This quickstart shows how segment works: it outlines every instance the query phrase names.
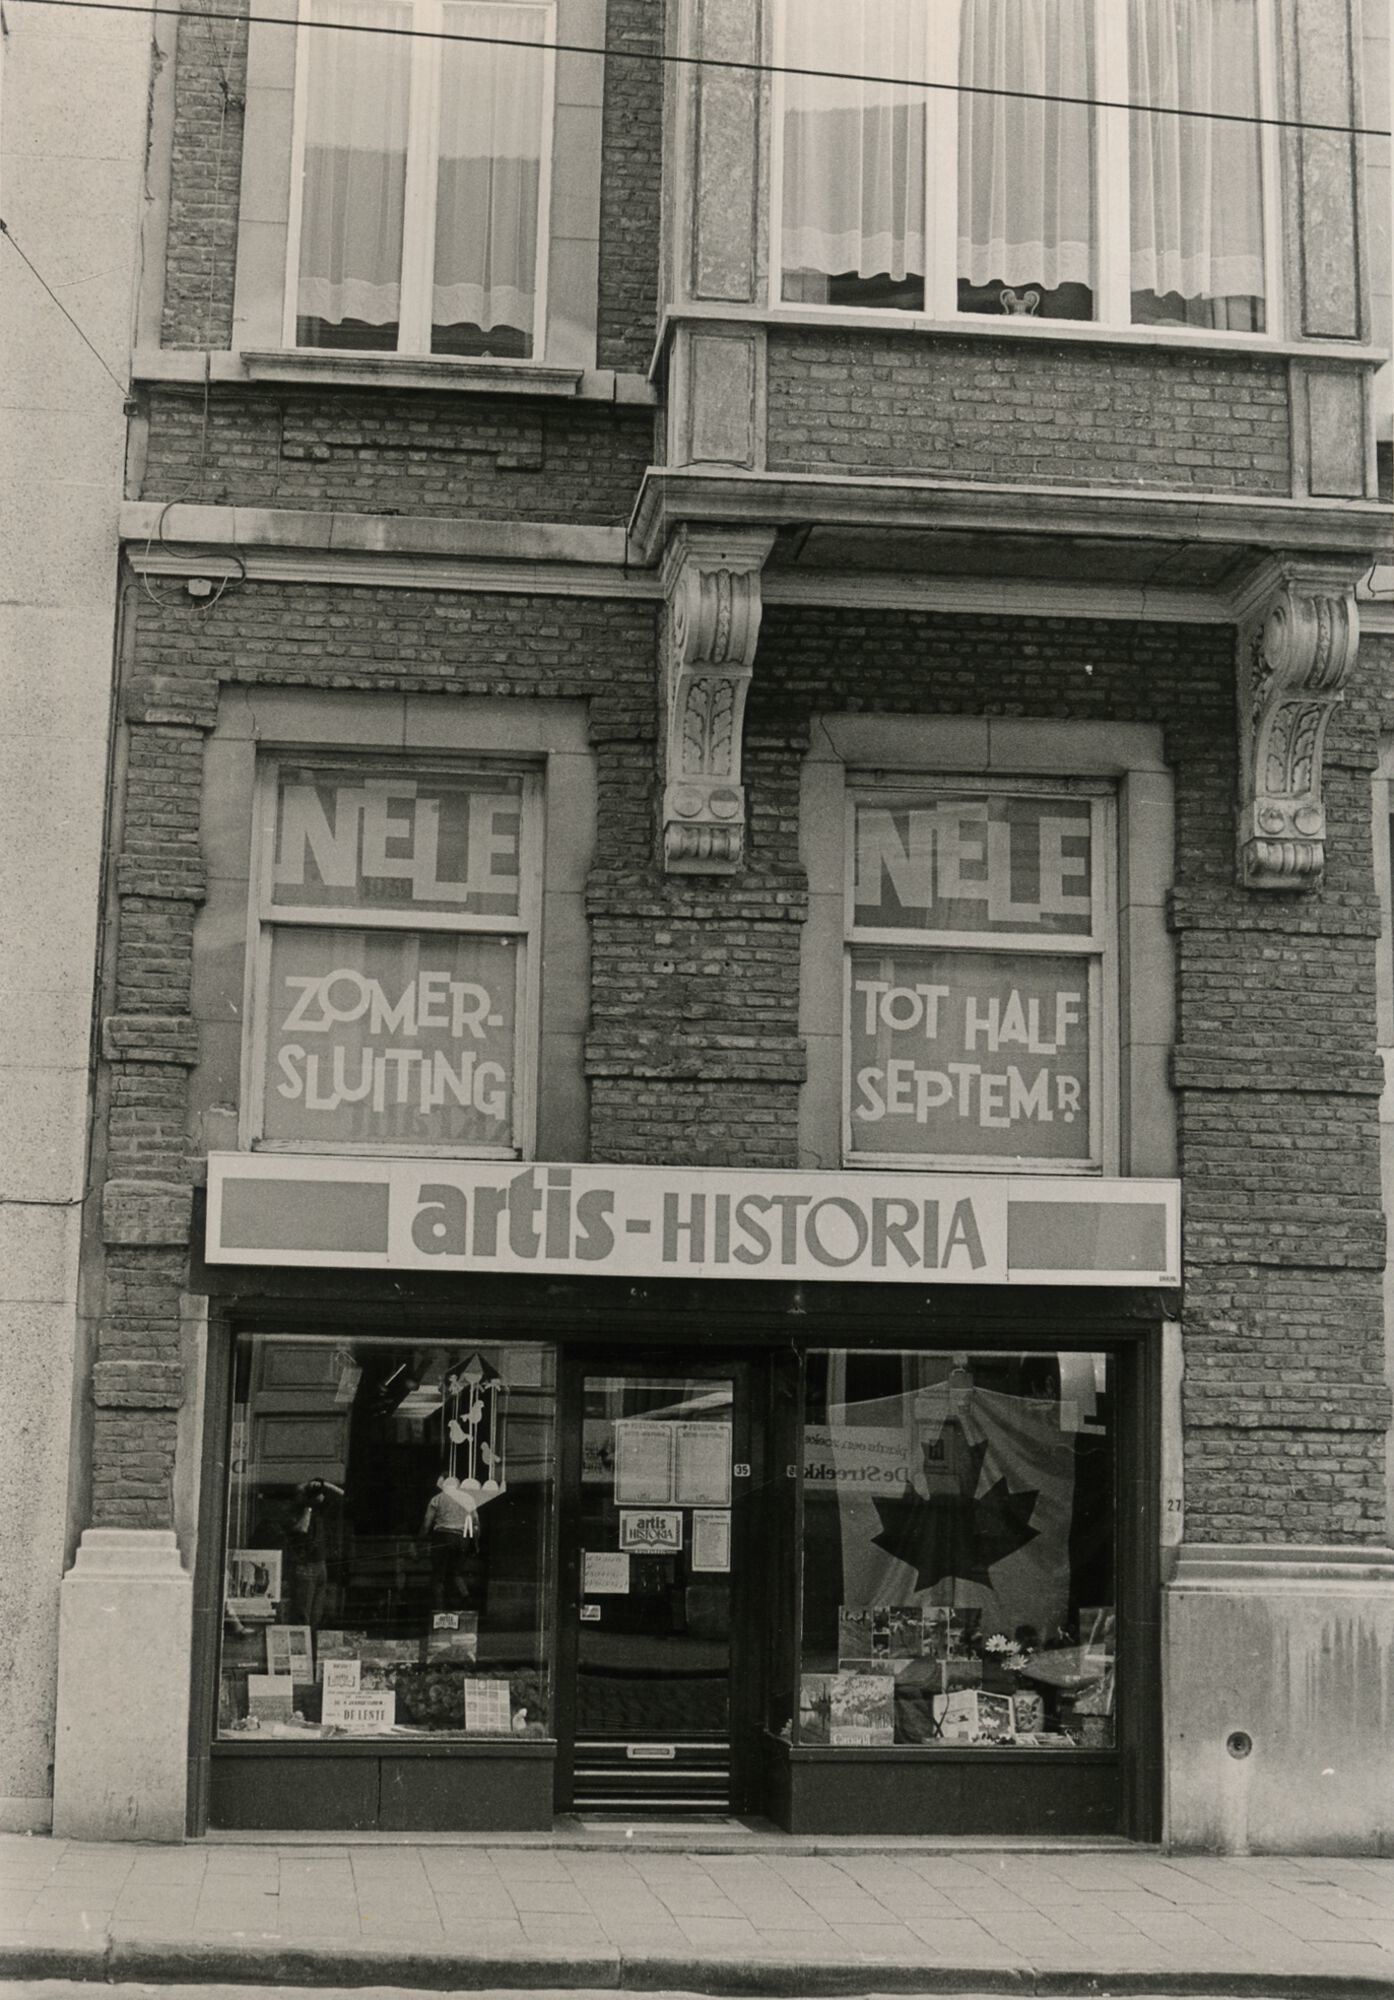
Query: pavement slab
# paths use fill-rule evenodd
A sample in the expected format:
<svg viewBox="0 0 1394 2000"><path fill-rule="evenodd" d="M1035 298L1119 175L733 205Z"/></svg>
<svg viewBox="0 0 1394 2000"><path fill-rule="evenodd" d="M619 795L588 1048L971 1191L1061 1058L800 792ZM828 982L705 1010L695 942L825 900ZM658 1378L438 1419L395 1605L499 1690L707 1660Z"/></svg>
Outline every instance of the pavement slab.
<svg viewBox="0 0 1394 2000"><path fill-rule="evenodd" d="M927 1993L1053 1995L1167 1993L1277 2000L1394 2000L1394 1859L1325 1856L1193 1857L1114 1847L933 1846L924 1842L805 1843L755 1835L739 1844L644 1847L642 1827L626 1845L478 1839L209 1839L178 1847L100 1845L0 1834L0 1997L4 2000L66 2000L60 1982L138 1981L167 1990L194 1979L205 1995L223 1981L245 1996L246 1987L469 1990L803 1996Z"/></svg>

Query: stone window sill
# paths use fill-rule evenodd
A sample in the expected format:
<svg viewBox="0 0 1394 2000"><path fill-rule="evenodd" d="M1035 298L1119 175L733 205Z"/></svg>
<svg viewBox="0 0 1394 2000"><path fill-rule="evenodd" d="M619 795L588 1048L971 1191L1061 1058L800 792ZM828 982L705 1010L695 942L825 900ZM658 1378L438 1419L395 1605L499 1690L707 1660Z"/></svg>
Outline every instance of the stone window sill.
<svg viewBox="0 0 1394 2000"><path fill-rule="evenodd" d="M606 370L513 361L356 354L310 349L225 351L146 349L135 353L132 370L134 381L155 382L272 384L523 396L647 405L656 403L656 392L642 376Z"/></svg>

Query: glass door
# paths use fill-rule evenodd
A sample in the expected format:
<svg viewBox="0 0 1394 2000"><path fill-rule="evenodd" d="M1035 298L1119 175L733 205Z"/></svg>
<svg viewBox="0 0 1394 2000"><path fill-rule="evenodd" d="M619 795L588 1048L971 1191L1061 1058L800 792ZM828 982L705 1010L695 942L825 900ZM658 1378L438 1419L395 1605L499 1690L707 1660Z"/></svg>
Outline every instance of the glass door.
<svg viewBox="0 0 1394 2000"><path fill-rule="evenodd" d="M744 1374L739 1363L708 1365L678 1358L677 1365L654 1366L651 1360L582 1364L573 1391L571 1505L564 1509L562 1629L570 1635L569 1809L584 1813L658 1814L725 1813L732 1807L733 1677L738 1646L742 1505L751 1487Z"/></svg>

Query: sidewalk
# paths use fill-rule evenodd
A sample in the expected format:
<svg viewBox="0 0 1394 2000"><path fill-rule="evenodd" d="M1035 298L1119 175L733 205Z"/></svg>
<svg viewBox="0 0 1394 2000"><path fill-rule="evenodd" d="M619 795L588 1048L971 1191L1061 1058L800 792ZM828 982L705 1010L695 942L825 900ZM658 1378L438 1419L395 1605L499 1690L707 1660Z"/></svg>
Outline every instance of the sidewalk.
<svg viewBox="0 0 1394 2000"><path fill-rule="evenodd" d="M927 1992L1157 1992L1394 1996L1394 1860L1311 1858L1171 1858L1146 1850L1074 1845L806 1842L751 1836L619 1849L573 1841L243 1837L172 1847L88 1844L0 1835L0 1977L454 1988L538 1987L796 1995Z"/></svg>

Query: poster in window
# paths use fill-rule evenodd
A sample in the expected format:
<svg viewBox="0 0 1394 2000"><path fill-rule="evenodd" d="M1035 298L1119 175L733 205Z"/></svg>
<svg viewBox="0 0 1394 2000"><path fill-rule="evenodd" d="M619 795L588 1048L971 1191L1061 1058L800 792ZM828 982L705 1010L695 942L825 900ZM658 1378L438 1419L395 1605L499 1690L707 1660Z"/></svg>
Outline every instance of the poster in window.
<svg viewBox="0 0 1394 2000"><path fill-rule="evenodd" d="M271 898L276 906L344 910L365 906L408 912L508 917L519 915L523 864L523 780L507 771L430 773L395 765L296 764L288 761L279 766Z"/></svg>
<svg viewBox="0 0 1394 2000"><path fill-rule="evenodd" d="M886 791L857 801L852 919L859 929L950 932L971 936L1016 933L1089 936L1093 922L1092 814L1089 799L1059 795L906 791Z"/></svg>
<svg viewBox="0 0 1394 2000"><path fill-rule="evenodd" d="M1083 956L967 950L896 951L857 947L850 954L848 1026L852 1147L856 1154L1085 1163L1091 1159L1091 961Z"/></svg>
<svg viewBox="0 0 1394 2000"><path fill-rule="evenodd" d="M620 1506L667 1505L674 1501L674 1425L629 1418L614 1425L614 1496Z"/></svg>
<svg viewBox="0 0 1394 2000"><path fill-rule="evenodd" d="M729 1423L710 1421L688 1421L675 1424L674 1500L680 1506L729 1506L731 1499L732 1450L731 1427Z"/></svg>
<svg viewBox="0 0 1394 2000"><path fill-rule="evenodd" d="M273 931L268 972L267 1034L262 1137L274 1143L312 1143L325 1147L368 1144L512 1146L519 941L511 936L284 926Z"/></svg>

